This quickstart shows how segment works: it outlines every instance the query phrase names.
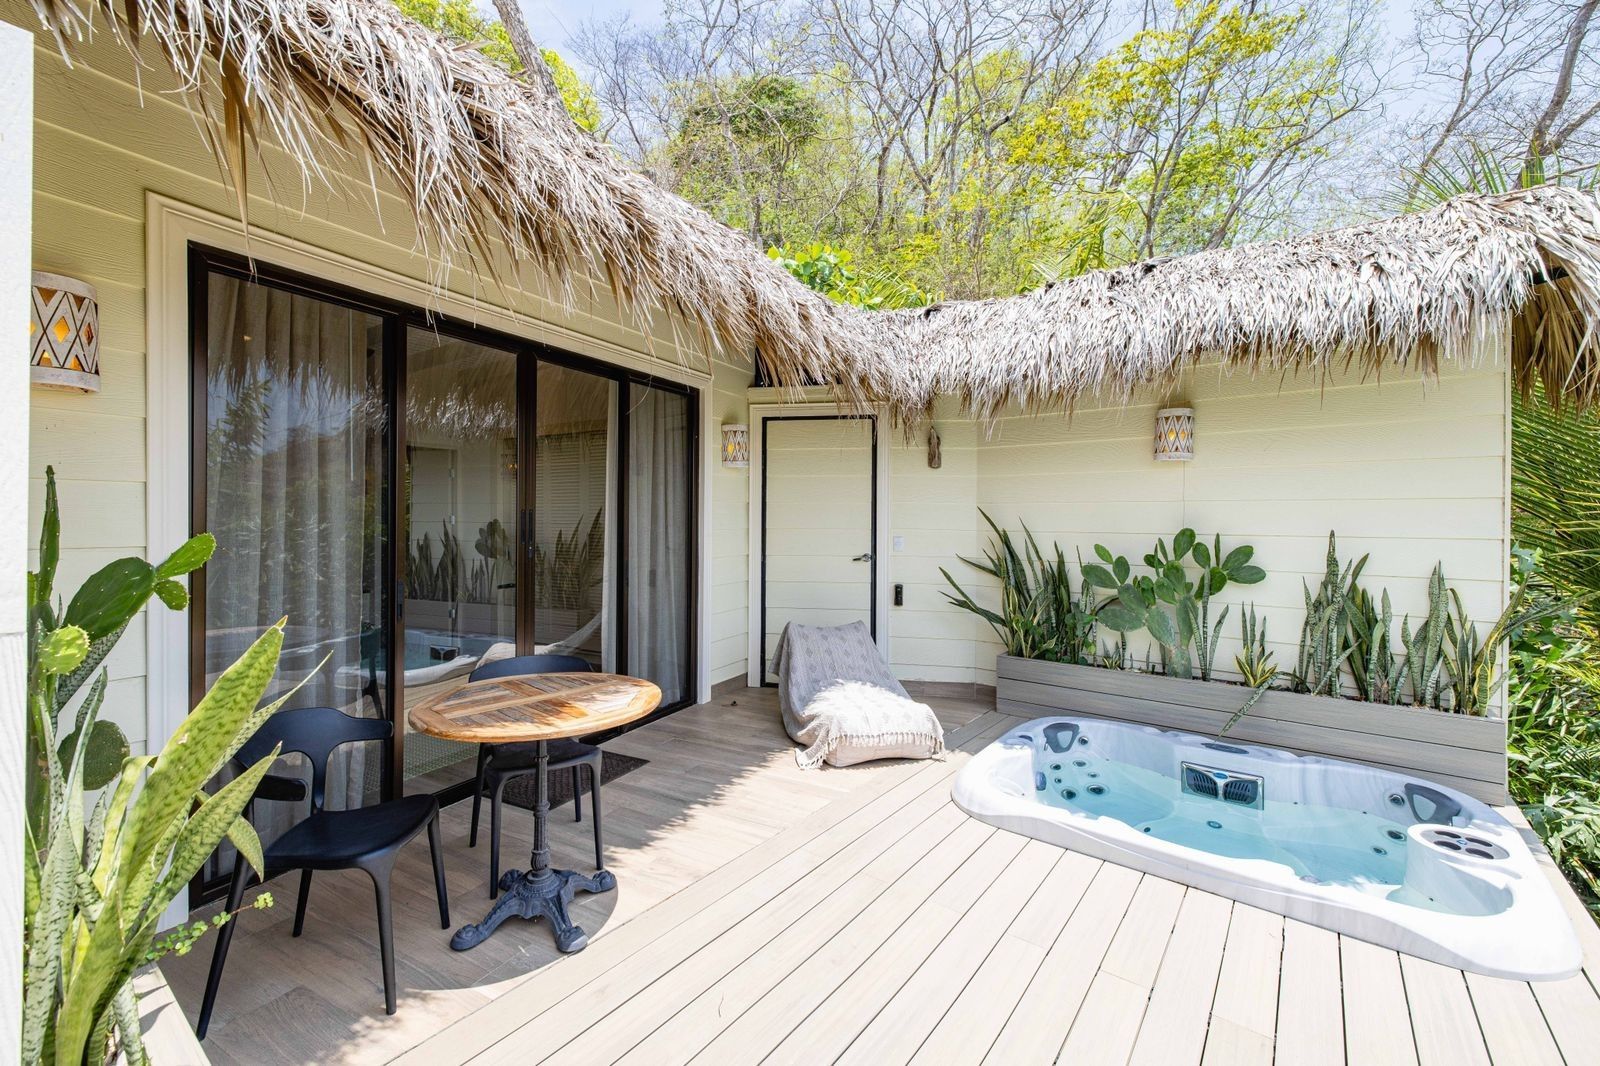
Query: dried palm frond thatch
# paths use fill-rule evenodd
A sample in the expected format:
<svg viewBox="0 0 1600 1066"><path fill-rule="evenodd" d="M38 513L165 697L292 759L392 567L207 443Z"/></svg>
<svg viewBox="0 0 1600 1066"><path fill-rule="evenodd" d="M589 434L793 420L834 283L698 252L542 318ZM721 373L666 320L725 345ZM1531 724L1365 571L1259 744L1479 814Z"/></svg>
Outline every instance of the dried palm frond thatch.
<svg viewBox="0 0 1600 1066"><path fill-rule="evenodd" d="M1525 395L1537 378L1549 396L1585 408L1600 397L1600 202L1592 192L1548 186L1498 195L1464 195L1425 212L1305 236L1140 263L1079 276L1018 296L880 313L869 319L893 379L886 398L904 420L927 411L936 395L957 396L974 416L987 420L1012 403L1031 410L1070 405L1086 397L1126 401L1140 388L1168 386L1186 367L1212 360L1253 372L1412 369L1428 374L1445 364L1471 365L1493 348L1480 343L1510 319L1514 379Z"/></svg>
<svg viewBox="0 0 1600 1066"><path fill-rule="evenodd" d="M803 287L744 237L634 171L572 122L546 83L524 80L406 18L389 0L119 0L33 0L66 51L103 16L130 45L152 36L199 107L214 150L232 175L243 214L246 150L256 138L279 142L311 177L326 178L364 153L414 206L422 249L441 265L465 249L480 273L496 274L496 263L531 264L560 285L583 273L605 278L650 336L656 306L675 312L733 355L760 352L773 382L831 382L844 400L880 403L907 427L927 414L936 396L952 395L984 421L1013 403L1026 409L1069 408L1086 397L1125 402L1141 389L1167 387L1187 368L1208 360L1251 372L1420 371L1481 360L1509 320L1514 378L1525 394L1537 379L1552 399L1587 408L1600 398L1600 202L1593 193L1551 186L1494 195L1463 195L1427 211L1317 234L1136 264L1057 282L1019 296L889 312L851 310Z"/></svg>
<svg viewBox="0 0 1600 1066"><path fill-rule="evenodd" d="M758 348L778 381L860 380L861 337L848 310L803 287L744 237L637 173L573 122L545 84L516 77L471 49L447 42L383 0L33 0L40 16L67 53L102 20L137 52L139 40L153 37L196 106L215 152L226 166L244 214L247 152L258 139L278 142L314 178L328 179L334 170L370 161L414 207L421 249L441 268L464 251L480 273L503 274L497 263L534 266L563 286L579 271L606 279L650 334L649 316L656 307L673 310L736 356Z"/></svg>

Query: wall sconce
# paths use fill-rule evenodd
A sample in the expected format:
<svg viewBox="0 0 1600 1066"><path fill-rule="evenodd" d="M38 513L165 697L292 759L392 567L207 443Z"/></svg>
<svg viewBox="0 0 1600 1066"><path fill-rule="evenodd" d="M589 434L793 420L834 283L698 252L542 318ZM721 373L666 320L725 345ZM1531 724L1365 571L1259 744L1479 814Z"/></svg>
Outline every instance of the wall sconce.
<svg viewBox="0 0 1600 1066"><path fill-rule="evenodd" d="M750 459L749 440L749 427L744 424L723 424L721 428L721 459L723 467L732 468L748 468Z"/></svg>
<svg viewBox="0 0 1600 1066"><path fill-rule="evenodd" d="M91 392L100 391L100 376L98 361L99 322L96 290L88 284L68 277L37 271L32 274L29 327L31 379L33 384Z"/></svg>
<svg viewBox="0 0 1600 1066"><path fill-rule="evenodd" d="M1194 457L1194 413L1191 407L1169 407L1158 410L1156 415L1154 441L1154 458L1158 461L1192 461Z"/></svg>

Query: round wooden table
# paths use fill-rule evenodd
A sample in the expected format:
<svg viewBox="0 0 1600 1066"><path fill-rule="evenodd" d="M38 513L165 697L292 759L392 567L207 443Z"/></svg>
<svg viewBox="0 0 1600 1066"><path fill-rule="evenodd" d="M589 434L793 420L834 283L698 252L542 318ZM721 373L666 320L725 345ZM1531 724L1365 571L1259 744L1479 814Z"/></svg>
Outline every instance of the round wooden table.
<svg viewBox="0 0 1600 1066"><path fill-rule="evenodd" d="M527 919L546 918L559 950L567 954L584 949L588 935L570 920L567 908L577 890L593 893L615 889L615 876L603 868L592 875L550 868L548 838L547 745L549 741L592 734L630 723L650 713L660 704L661 690L649 681L621 675L589 673L552 673L509 676L468 683L457 689L422 699L407 714L412 729L435 737L469 743L535 743L535 835L529 870L505 872L500 879L502 894L483 921L457 929L450 943L455 950L467 950L483 942L508 917L515 914Z"/></svg>

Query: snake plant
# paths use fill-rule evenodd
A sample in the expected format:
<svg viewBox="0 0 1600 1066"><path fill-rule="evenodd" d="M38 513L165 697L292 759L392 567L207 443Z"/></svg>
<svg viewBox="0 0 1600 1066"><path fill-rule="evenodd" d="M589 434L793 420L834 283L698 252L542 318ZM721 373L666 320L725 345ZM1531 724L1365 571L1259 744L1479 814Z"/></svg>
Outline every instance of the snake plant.
<svg viewBox="0 0 1600 1066"><path fill-rule="evenodd" d="M27 1065L100 1066L115 1044L134 1066L146 1061L131 976L147 959L162 916L224 837L260 870L261 842L239 814L273 759L266 758L211 795L203 789L281 700L257 709L275 670L283 636L283 622L267 630L237 663L223 673L156 756L128 756L126 739L101 715L107 690L104 660L129 622L154 597L176 610L188 603L181 577L202 566L215 547L209 535L194 537L156 566L136 557L117 560L91 576L62 609L54 594L60 523L53 471L48 470L38 570L28 574L27 797L24 902L24 967L21 1061Z"/></svg>

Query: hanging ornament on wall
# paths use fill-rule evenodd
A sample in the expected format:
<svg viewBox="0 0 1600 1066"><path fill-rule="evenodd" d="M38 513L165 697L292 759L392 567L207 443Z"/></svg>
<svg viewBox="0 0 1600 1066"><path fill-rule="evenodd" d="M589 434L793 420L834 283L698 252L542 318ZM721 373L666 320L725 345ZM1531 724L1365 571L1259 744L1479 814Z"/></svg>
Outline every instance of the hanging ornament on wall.
<svg viewBox="0 0 1600 1066"><path fill-rule="evenodd" d="M749 430L746 424L727 423L721 426L721 461L723 466L729 468L748 468L750 459L749 440Z"/></svg>
<svg viewBox="0 0 1600 1066"><path fill-rule="evenodd" d="M1161 408L1156 415L1154 442L1154 458L1158 461L1192 461L1194 457L1194 411L1189 406Z"/></svg>
<svg viewBox="0 0 1600 1066"><path fill-rule="evenodd" d="M86 283L68 277L35 271L32 276L29 327L31 380L34 384L97 393L101 387L98 357L99 327L96 289Z"/></svg>
<svg viewBox="0 0 1600 1066"><path fill-rule="evenodd" d="M936 427L930 425L927 438L928 458L928 465L930 469L939 469L942 465L942 450L941 439Z"/></svg>

